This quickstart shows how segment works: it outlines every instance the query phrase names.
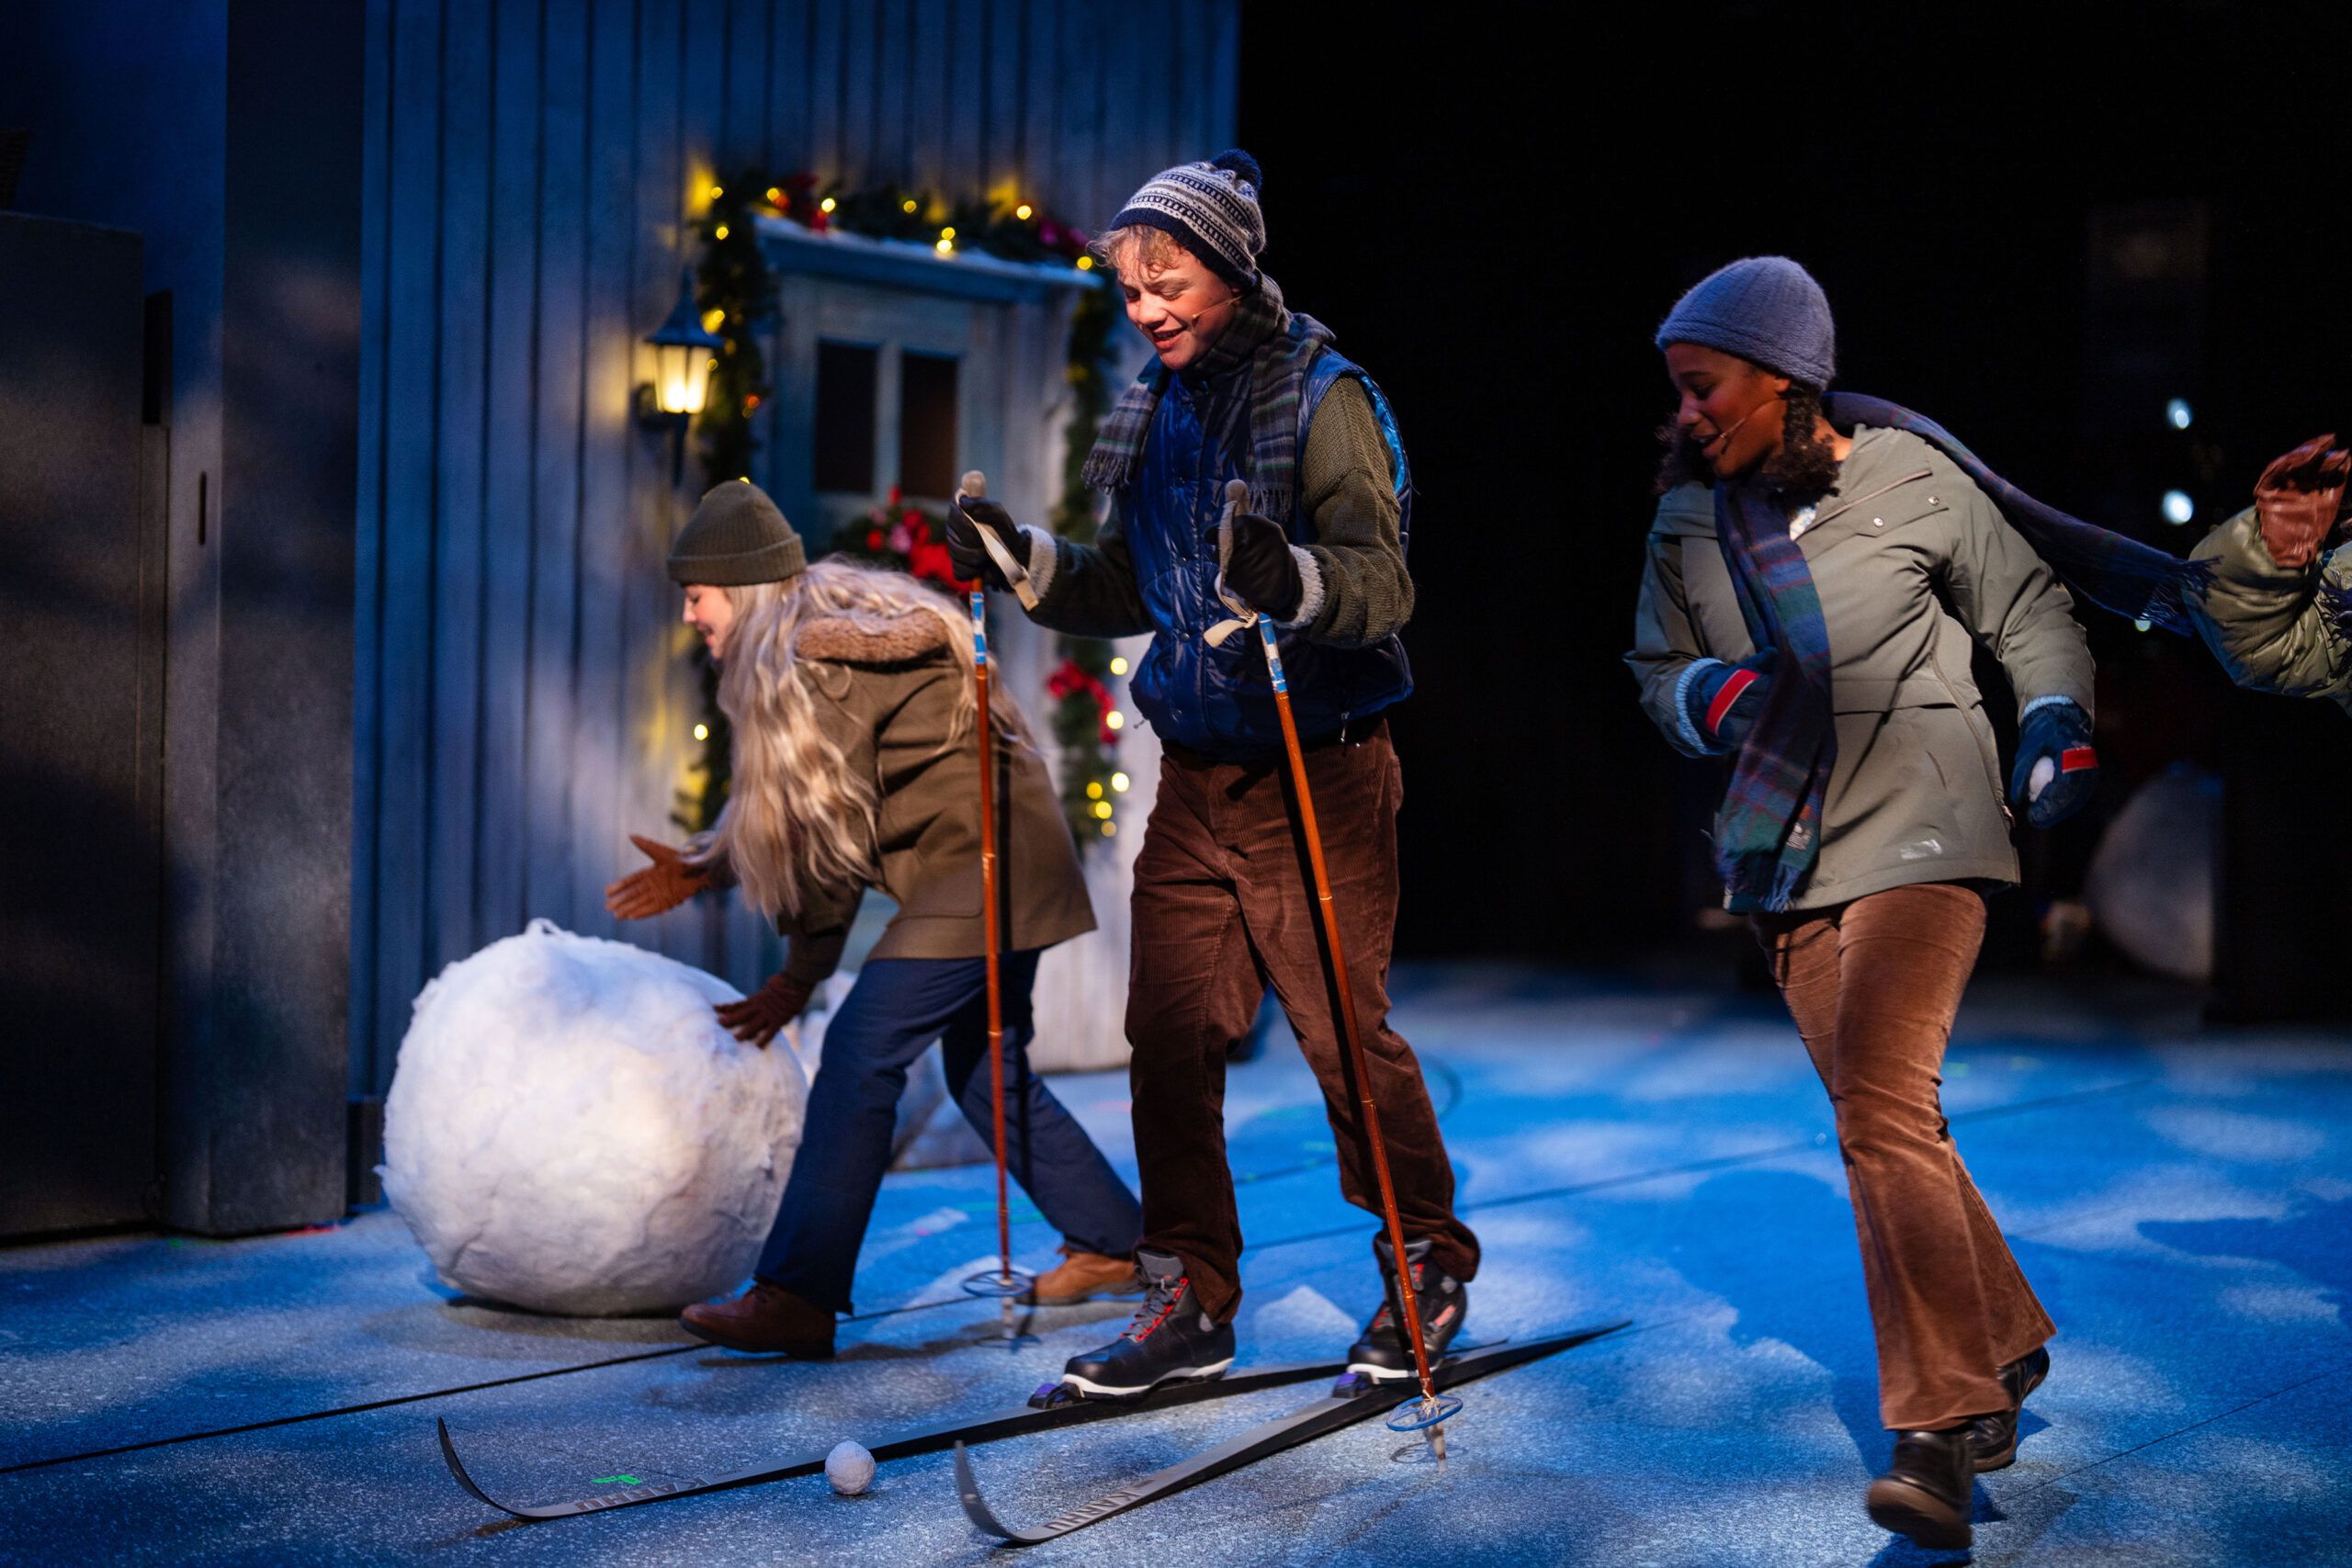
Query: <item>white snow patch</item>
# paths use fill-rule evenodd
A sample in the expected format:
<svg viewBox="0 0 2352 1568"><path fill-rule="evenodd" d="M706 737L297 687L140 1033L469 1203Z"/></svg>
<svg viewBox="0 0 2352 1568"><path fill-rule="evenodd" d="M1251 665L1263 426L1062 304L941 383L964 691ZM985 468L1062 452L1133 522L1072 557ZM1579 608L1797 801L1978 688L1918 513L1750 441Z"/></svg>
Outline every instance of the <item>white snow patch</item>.
<svg viewBox="0 0 2352 1568"><path fill-rule="evenodd" d="M2154 1108L2145 1113L2148 1125L2182 1148L2215 1157L2247 1163L2277 1163L2305 1160L2319 1155L2327 1144L2325 1129L2310 1123L2208 1107L2182 1105Z"/></svg>
<svg viewBox="0 0 2352 1568"><path fill-rule="evenodd" d="M548 1313L590 1316L670 1309L729 1290L748 1274L773 1220L800 1137L808 1086L790 1055L739 1043L718 1021L712 1006L741 995L720 979L641 948L569 933L537 919L526 931L450 965L418 996L385 1108L384 1190L448 1284L471 1294Z"/></svg>
<svg viewBox="0 0 2352 1568"><path fill-rule="evenodd" d="M1324 1293L1303 1284L1252 1312L1251 1335L1272 1340L1308 1342L1328 1341L1342 1346L1351 1341L1359 1325Z"/></svg>

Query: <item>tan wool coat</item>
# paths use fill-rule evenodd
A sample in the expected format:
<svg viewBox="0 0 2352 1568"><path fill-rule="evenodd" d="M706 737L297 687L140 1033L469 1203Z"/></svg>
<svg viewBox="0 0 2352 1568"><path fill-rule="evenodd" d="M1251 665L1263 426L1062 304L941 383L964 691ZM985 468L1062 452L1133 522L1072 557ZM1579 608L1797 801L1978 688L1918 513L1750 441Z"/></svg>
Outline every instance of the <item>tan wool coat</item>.
<svg viewBox="0 0 2352 1568"><path fill-rule="evenodd" d="M838 617L803 626L794 646L806 669L818 723L854 769L872 778L878 795L879 887L899 908L869 955L874 959L978 957L984 953L977 739L969 723L951 738L953 719L968 677L946 646L944 628L931 615L910 615L876 635ZM1001 932L1006 952L1046 947L1094 929L1095 923L1070 832L1042 756L999 733L995 747ZM821 950L854 920L865 886L809 888L797 919L781 924L800 959L803 945Z"/></svg>
<svg viewBox="0 0 2352 1568"><path fill-rule="evenodd" d="M1797 536L1820 597L1830 646L1837 759L1826 790L1819 861L1791 908L1821 908L1898 886L1928 881L2014 882L2018 873L1996 738L1971 673L1972 641L1983 643L2001 662L2022 710L2040 697L2065 697L2093 713L2093 663L2066 590L1986 496L1939 451L1912 433L1859 427L1838 483ZM1721 751L1689 722L1681 700L1684 675L1703 658L1734 662L1754 652L1716 537L1712 491L1690 483L1662 497L1651 528L1630 663L1646 712L1676 749L1694 757Z"/></svg>

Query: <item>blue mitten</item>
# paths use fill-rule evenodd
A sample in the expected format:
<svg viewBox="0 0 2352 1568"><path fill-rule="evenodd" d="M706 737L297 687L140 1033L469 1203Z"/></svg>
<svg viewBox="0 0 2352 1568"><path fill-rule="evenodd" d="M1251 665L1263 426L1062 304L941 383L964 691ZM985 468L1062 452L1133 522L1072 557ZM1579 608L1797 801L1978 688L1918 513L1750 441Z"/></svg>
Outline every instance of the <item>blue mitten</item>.
<svg viewBox="0 0 2352 1568"><path fill-rule="evenodd" d="M2019 744L2008 787L2011 802L2025 805L2030 824L2036 829L2050 829L2079 810L2096 793L2098 763L2093 742L2093 725L2090 716L2074 701L2063 699L2031 705L2021 724Z"/></svg>
<svg viewBox="0 0 2352 1568"><path fill-rule="evenodd" d="M1707 739L1736 751L1744 744L1763 705L1777 651L1767 648L1735 664L1717 662L1692 680L1685 692L1685 705L1691 723Z"/></svg>

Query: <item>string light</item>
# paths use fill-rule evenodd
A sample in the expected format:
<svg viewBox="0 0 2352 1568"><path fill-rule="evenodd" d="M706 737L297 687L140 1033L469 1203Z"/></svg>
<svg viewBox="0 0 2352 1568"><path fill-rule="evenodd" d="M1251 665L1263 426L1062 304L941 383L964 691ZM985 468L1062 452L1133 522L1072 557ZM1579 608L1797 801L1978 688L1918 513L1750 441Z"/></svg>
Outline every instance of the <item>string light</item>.
<svg viewBox="0 0 2352 1568"><path fill-rule="evenodd" d="M940 231L940 237L944 240L953 241L956 237L956 231L953 226L946 226Z"/></svg>
<svg viewBox="0 0 2352 1568"><path fill-rule="evenodd" d="M715 201L723 197L725 194L724 189L721 186L715 184L709 187L709 198Z"/></svg>
<svg viewBox="0 0 2352 1568"><path fill-rule="evenodd" d="M910 197L903 200L901 206L902 211L909 214L914 213L917 209L918 203Z"/></svg>
<svg viewBox="0 0 2352 1568"><path fill-rule="evenodd" d="M1123 712L1114 709L1105 716L1104 720L1106 727L1114 731L1124 728L1125 717Z"/></svg>
<svg viewBox="0 0 2352 1568"><path fill-rule="evenodd" d="M820 211L829 214L836 210L837 203L835 198L830 196L823 198L820 204Z"/></svg>
<svg viewBox="0 0 2352 1568"><path fill-rule="evenodd" d="M1101 823L1101 832L1105 838L1115 836L1116 823L1106 820Z"/></svg>
<svg viewBox="0 0 2352 1568"><path fill-rule="evenodd" d="M707 741L709 734L708 728L706 724L698 723L694 726L693 736L696 741Z"/></svg>
<svg viewBox="0 0 2352 1568"><path fill-rule="evenodd" d="M1112 774L1111 786L1114 792L1125 793L1131 787L1131 781L1128 775L1122 771Z"/></svg>
<svg viewBox="0 0 2352 1568"><path fill-rule="evenodd" d="M767 192L767 199L771 205L780 207L784 205L784 195L780 187L771 186Z"/></svg>
<svg viewBox="0 0 2352 1568"><path fill-rule="evenodd" d="M725 224L719 224L715 231L715 238L720 241L726 240L729 234L729 227Z"/></svg>
<svg viewBox="0 0 2352 1568"><path fill-rule="evenodd" d="M1015 214L1018 220L1026 221L1033 216L1033 209L1030 205L1023 203L1016 208Z"/></svg>
<svg viewBox="0 0 2352 1568"><path fill-rule="evenodd" d="M1098 818L1108 820L1111 817L1114 809L1110 802L1106 801L1098 801L1093 808L1095 814Z"/></svg>
<svg viewBox="0 0 2352 1568"><path fill-rule="evenodd" d="M1129 661L1123 656L1116 656L1110 660L1109 669L1111 673L1115 676L1125 676L1129 671Z"/></svg>
<svg viewBox="0 0 2352 1568"><path fill-rule="evenodd" d="M714 308L704 312L702 319L705 331L716 334L726 321L727 313L723 308Z"/></svg>
<svg viewBox="0 0 2352 1568"><path fill-rule="evenodd" d="M934 248L937 253L943 255L952 254L955 249L953 240L943 237L935 243Z"/></svg>
<svg viewBox="0 0 2352 1568"><path fill-rule="evenodd" d="M1104 793L1102 784L1099 782L1090 781L1086 787L1086 793L1089 800L1100 800Z"/></svg>
<svg viewBox="0 0 2352 1568"><path fill-rule="evenodd" d="M1093 259L1091 254L1081 254L1078 257L1075 265L1079 270L1087 271L1092 270L1094 264Z"/></svg>

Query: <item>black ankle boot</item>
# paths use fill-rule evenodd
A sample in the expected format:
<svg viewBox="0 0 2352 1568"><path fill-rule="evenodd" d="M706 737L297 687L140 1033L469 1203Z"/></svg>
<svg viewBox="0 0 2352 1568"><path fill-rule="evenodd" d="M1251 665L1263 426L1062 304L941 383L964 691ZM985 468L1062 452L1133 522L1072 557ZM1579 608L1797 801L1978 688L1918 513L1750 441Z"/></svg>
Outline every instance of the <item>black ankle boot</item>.
<svg viewBox="0 0 2352 1568"><path fill-rule="evenodd" d="M2018 1417L2025 1399L2045 1380L2051 1364L2047 1348L2037 1348L2027 1355L1999 1369L1997 1375L2010 1396L2008 1410L1977 1416L1968 1424L1974 1470L1979 1472L1996 1471L2012 1463L2017 1451Z"/></svg>
<svg viewBox="0 0 2352 1568"><path fill-rule="evenodd" d="M1179 1258L1142 1248L1136 1258L1147 1289L1146 1299L1120 1337L1103 1348L1069 1359L1062 1382L1084 1397L1115 1399L1138 1395L1163 1382L1221 1376L1234 1359L1234 1335L1230 1324L1216 1324L1202 1311Z"/></svg>
<svg viewBox="0 0 2352 1568"><path fill-rule="evenodd" d="M1400 1311L1399 1282L1387 1239L1383 1235L1373 1244L1387 1297L1350 1349L1348 1371L1385 1382L1415 1377L1417 1369ZM1432 1243L1424 1237L1408 1242L1406 1251L1427 1355L1433 1367L1460 1330L1467 1307L1466 1287L1427 1262Z"/></svg>
<svg viewBox="0 0 2352 1568"><path fill-rule="evenodd" d="M1883 1529L1904 1535L1922 1546L1943 1551L1971 1545L1973 1461L1967 1425L1939 1431L1899 1431L1890 1468L1867 1489L1866 1506L1871 1518Z"/></svg>

